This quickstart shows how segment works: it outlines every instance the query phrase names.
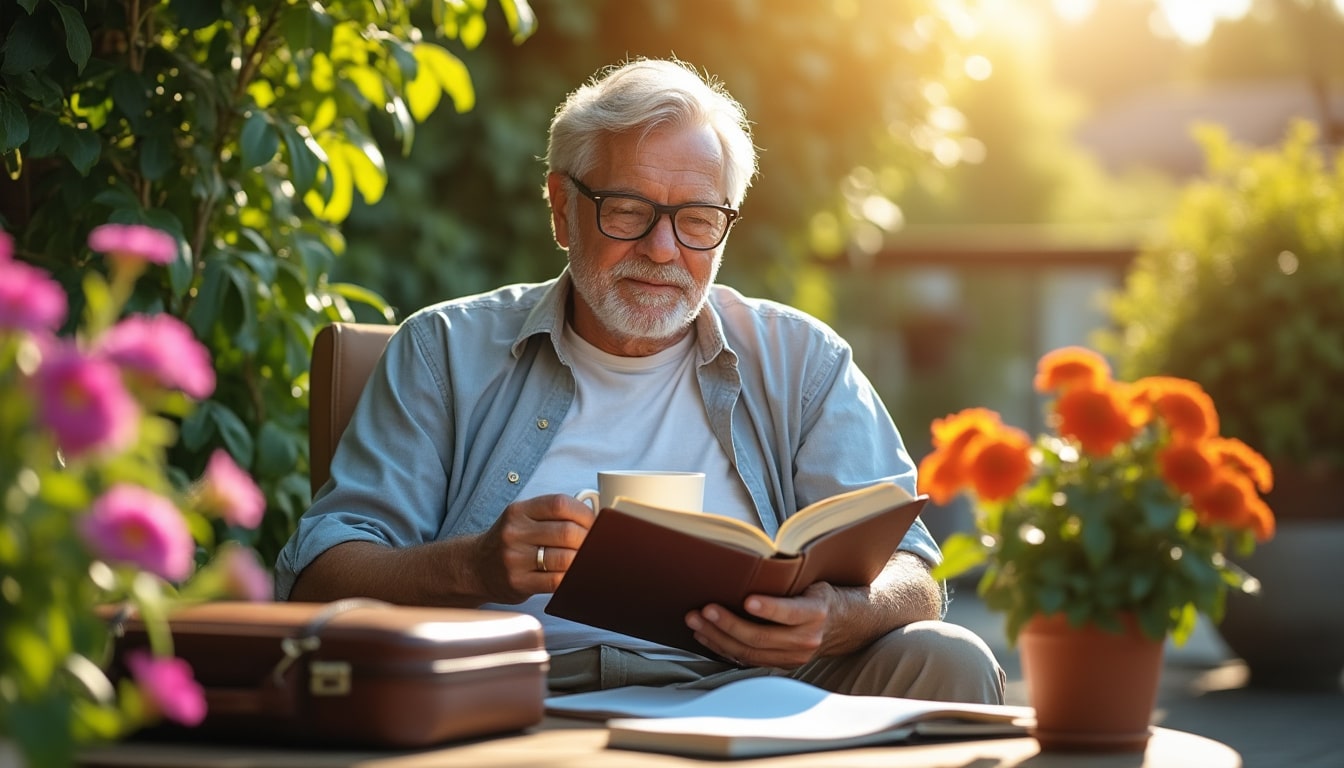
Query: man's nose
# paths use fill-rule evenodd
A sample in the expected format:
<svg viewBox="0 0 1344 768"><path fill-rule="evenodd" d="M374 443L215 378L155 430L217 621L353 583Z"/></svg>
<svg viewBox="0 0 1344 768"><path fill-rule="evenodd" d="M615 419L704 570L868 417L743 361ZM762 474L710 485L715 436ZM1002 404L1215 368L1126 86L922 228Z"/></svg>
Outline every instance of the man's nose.
<svg viewBox="0 0 1344 768"><path fill-rule="evenodd" d="M641 241L645 246L646 256L656 262L668 262L677 259L680 255L679 243L676 238L671 216L667 214L659 214L652 229Z"/></svg>

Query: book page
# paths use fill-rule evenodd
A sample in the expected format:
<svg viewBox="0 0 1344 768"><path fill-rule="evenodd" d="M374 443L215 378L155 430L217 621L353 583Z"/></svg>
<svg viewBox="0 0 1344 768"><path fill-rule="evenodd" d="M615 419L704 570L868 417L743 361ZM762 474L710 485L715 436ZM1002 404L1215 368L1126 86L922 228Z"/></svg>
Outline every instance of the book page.
<svg viewBox="0 0 1344 768"><path fill-rule="evenodd" d="M798 554L808 542L827 532L903 504L915 498L903 488L893 483L879 483L874 485L827 498L806 507L784 521L776 537L778 551L785 554Z"/></svg>
<svg viewBox="0 0 1344 768"><path fill-rule="evenodd" d="M664 508L642 503L628 497L619 496L613 501L612 508L657 525L741 548L766 557L772 556L776 551L774 543L762 530L737 519L706 512L691 512Z"/></svg>
<svg viewBox="0 0 1344 768"><path fill-rule="evenodd" d="M695 689L649 686L628 686L590 692L549 697L545 700L546 712L553 715L597 719L617 717L673 717L698 716L777 717L806 711L830 694L824 689L790 678L774 676L765 676L732 682L715 689Z"/></svg>
<svg viewBox="0 0 1344 768"><path fill-rule="evenodd" d="M734 757L801 752L891 742L908 738L923 720L937 721L938 736L956 737L959 722L969 725L962 736L1023 735L1035 716L1030 707L953 703L875 696L855 696L832 693L789 678L765 677L736 681L696 699L681 702L657 711L680 713L672 716L618 717L608 722L609 746L720 757ZM729 700L737 711L727 710Z"/></svg>

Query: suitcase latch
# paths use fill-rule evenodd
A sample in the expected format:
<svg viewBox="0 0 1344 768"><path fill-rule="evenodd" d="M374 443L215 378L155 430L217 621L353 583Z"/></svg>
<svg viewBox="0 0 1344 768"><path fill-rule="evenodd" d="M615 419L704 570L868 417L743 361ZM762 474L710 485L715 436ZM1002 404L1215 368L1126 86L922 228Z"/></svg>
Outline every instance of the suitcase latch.
<svg viewBox="0 0 1344 768"><path fill-rule="evenodd" d="M351 685L351 666L348 662L336 661L314 661L309 665L310 693L314 696L343 696L349 693Z"/></svg>

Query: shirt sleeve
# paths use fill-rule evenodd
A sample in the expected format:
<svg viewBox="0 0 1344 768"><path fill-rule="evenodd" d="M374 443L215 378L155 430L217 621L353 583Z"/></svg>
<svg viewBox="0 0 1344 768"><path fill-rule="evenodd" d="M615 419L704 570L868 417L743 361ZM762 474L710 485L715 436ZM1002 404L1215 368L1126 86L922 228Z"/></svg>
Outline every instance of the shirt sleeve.
<svg viewBox="0 0 1344 768"><path fill-rule="evenodd" d="M447 465L454 426L443 385L446 379L423 350L413 327L404 324L393 336L364 389L332 459L331 479L321 488L278 557L275 572L276 599L287 600L297 575L326 550L343 542L364 541L400 548L434 540L445 514L448 476Z"/></svg>
<svg viewBox="0 0 1344 768"><path fill-rule="evenodd" d="M834 494L886 480L894 482L913 494L916 490L916 468L888 411L868 379L854 362L848 346L840 346L834 366L812 370L818 381L805 383L805 401L802 439L796 457L794 481L800 504L805 505ZM940 549L921 519L917 519L900 542L897 549L915 553L932 565L942 562Z"/></svg>

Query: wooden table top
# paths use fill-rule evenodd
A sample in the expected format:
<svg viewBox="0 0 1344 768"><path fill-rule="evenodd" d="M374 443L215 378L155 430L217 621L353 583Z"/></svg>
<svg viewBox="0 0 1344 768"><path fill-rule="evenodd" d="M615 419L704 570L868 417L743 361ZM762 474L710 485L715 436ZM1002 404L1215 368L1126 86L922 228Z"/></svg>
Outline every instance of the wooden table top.
<svg viewBox="0 0 1344 768"><path fill-rule="evenodd" d="M1041 753L1034 739L1022 737L897 745L728 761L706 760L649 753L606 749L606 731L600 723L549 717L538 726L521 733L440 746L424 750L391 752L295 749L233 745L129 741L87 749L80 758L82 768L347 768L425 768L448 765L492 768L666 768L729 762L763 768L814 768L819 765L840 768L1142 768L1243 768L1239 753L1220 742L1181 731L1156 727L1145 752L1123 754Z"/></svg>

